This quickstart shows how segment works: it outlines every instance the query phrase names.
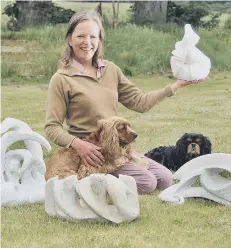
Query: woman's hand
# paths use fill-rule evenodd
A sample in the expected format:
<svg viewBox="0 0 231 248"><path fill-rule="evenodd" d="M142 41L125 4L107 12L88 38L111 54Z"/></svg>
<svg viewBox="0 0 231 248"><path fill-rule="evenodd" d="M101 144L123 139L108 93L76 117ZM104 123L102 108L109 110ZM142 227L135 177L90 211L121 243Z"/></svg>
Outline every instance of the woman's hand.
<svg viewBox="0 0 231 248"><path fill-rule="evenodd" d="M75 138L71 144L71 147L75 150L82 160L85 166L90 167L90 166L97 167L101 166L104 161L104 158L100 151L101 149L101 147L99 147L93 144L86 141L84 141L78 138Z"/></svg>
<svg viewBox="0 0 231 248"><path fill-rule="evenodd" d="M189 81L178 79L180 80L178 80L174 83L170 85L171 88L173 92L176 92L177 90L178 89L189 85L201 83L203 81L207 79L203 79L197 80Z"/></svg>

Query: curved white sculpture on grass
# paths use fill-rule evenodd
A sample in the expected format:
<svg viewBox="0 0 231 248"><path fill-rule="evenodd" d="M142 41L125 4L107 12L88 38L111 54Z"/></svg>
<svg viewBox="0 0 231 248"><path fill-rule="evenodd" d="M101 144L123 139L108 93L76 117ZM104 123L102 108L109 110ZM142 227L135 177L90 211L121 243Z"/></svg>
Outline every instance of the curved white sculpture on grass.
<svg viewBox="0 0 231 248"><path fill-rule="evenodd" d="M226 205L231 205L231 178L225 178L219 174L224 171L231 173L231 154L215 153L213 154L203 155L192 160L183 165L174 175L174 179L175 178L181 181L176 184L171 186L163 191L159 196L162 201L166 201L171 203L180 204L184 203L184 198L191 197L197 197L206 198L217 202ZM201 186L195 187L191 186L197 181L195 180L200 179Z"/></svg>
<svg viewBox="0 0 231 248"><path fill-rule="evenodd" d="M200 38L192 29L190 24L185 24L185 33L183 39L175 44L175 49L172 53L173 55L170 60L172 70L173 74L176 78L185 80L189 81L202 79L207 77L210 71L211 65L210 59L197 48L196 45Z"/></svg>
<svg viewBox="0 0 231 248"><path fill-rule="evenodd" d="M118 224L125 221L131 221L139 216L139 203L136 183L133 177L122 175L117 178L109 174L108 175L100 174L93 174L78 181L76 176L71 176L61 180L59 180L55 177L48 180L45 189L45 210L48 215L74 221L77 220L94 220L102 222L110 221ZM111 206L107 201L107 194L109 195L113 203Z"/></svg>
<svg viewBox="0 0 231 248"><path fill-rule="evenodd" d="M21 204L34 203L43 203L45 198L45 180L44 176L45 172L45 164L43 158L43 153L41 145L42 145L49 151L52 149L48 141L40 135L32 131L32 129L25 123L19 120L12 118L6 118L1 124L1 134L3 134L1 138L1 206L13 206ZM7 151L7 150L13 143L23 140L27 149L18 149Z"/></svg>

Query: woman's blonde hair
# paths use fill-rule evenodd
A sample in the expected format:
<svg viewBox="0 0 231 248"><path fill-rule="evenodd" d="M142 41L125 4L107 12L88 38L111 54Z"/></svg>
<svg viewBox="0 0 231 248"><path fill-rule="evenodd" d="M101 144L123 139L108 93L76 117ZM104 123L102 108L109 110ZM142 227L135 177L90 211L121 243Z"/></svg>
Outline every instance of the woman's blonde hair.
<svg viewBox="0 0 231 248"><path fill-rule="evenodd" d="M68 26L65 38L66 42L66 48L59 62L59 67L65 67L69 65L70 61L74 56L73 48L69 45L68 39L72 33L73 33L76 26L80 23L84 21L90 20L94 20L98 25L100 30L99 37L99 44L97 49L93 57L92 61L93 65L97 66L97 63L98 59L102 59L103 53L104 32L100 15L95 11L87 11L85 12L78 12L73 15L70 20L68 24Z"/></svg>

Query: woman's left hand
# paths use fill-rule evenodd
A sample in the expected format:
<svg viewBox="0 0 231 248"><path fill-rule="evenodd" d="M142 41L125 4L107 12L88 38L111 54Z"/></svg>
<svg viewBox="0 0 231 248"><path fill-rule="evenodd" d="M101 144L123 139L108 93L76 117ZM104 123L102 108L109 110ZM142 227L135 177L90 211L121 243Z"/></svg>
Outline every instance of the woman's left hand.
<svg viewBox="0 0 231 248"><path fill-rule="evenodd" d="M175 93L177 89L184 87L189 85L196 84L200 83L206 80L207 78L204 79L189 81L178 79L180 80L178 80L174 83L170 85L171 88Z"/></svg>

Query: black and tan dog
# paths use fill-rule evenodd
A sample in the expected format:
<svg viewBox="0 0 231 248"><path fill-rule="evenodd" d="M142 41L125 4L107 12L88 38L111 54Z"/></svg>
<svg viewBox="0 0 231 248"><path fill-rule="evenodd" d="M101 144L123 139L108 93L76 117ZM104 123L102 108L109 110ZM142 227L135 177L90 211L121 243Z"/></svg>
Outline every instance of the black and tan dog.
<svg viewBox="0 0 231 248"><path fill-rule="evenodd" d="M173 171L175 171L179 169L182 165L196 157L207 154L211 154L212 150L212 145L208 137L198 133L186 133L177 141L175 146L162 146L152 149L144 155L162 164L166 167Z"/></svg>

